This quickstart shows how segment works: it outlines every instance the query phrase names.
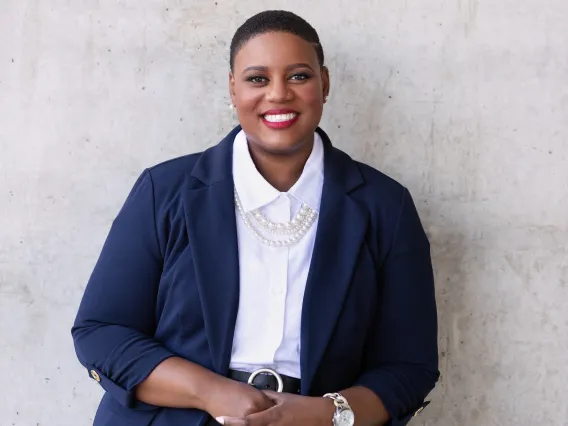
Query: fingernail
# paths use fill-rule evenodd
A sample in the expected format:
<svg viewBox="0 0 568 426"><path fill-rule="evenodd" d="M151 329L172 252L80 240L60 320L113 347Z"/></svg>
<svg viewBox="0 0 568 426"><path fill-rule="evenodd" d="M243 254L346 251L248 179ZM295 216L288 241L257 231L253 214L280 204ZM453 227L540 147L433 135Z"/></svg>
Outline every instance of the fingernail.
<svg viewBox="0 0 568 426"><path fill-rule="evenodd" d="M218 417L215 419L218 423L223 424L224 424L224 419L225 421L224 417Z"/></svg>

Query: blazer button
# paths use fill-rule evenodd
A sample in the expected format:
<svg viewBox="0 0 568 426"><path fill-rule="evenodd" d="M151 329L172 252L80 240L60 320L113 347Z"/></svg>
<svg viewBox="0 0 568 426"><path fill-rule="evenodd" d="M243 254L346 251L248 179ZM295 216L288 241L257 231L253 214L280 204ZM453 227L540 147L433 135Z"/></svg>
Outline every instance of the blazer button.
<svg viewBox="0 0 568 426"><path fill-rule="evenodd" d="M95 370L91 370L91 377L98 383L100 383L101 379L99 375Z"/></svg>

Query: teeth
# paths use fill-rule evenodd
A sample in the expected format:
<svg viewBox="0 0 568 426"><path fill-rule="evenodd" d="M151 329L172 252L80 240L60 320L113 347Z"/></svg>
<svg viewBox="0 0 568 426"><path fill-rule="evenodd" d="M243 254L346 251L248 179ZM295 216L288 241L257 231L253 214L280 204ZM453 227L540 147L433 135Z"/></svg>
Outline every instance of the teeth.
<svg viewBox="0 0 568 426"><path fill-rule="evenodd" d="M291 114L286 114L268 115L264 115L264 119L270 122L284 122L289 121L294 119L298 114L294 113L289 113Z"/></svg>

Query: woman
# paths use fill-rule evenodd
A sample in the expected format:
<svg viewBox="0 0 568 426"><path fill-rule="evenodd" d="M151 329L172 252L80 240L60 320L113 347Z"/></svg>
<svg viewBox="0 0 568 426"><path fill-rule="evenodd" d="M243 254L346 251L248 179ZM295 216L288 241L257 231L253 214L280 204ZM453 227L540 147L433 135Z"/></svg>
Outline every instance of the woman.
<svg viewBox="0 0 568 426"><path fill-rule="evenodd" d="M94 421L95 426L184 426L212 424L263 426L322 425L329 426L402 425L425 406L424 400L437 381L437 319L429 245L408 190L376 170L355 161L334 147L319 125L330 84L318 33L305 21L289 12L267 11L252 17L237 30L231 45L230 93L241 124L214 148L155 166L142 173L114 222L88 285L72 331L79 360L106 391Z"/></svg>

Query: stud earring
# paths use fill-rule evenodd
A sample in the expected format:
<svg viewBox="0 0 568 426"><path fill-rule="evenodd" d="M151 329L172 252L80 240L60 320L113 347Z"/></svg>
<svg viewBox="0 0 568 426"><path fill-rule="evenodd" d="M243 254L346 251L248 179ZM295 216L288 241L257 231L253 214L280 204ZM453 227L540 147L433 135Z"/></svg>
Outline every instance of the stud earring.
<svg viewBox="0 0 568 426"><path fill-rule="evenodd" d="M236 106L232 103L230 103L229 106L231 113L231 119L233 122L234 123L238 122L238 117L236 111Z"/></svg>

